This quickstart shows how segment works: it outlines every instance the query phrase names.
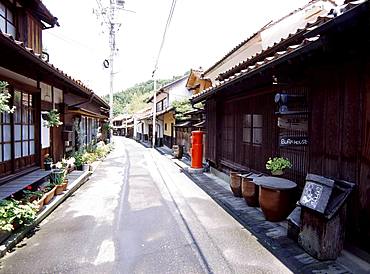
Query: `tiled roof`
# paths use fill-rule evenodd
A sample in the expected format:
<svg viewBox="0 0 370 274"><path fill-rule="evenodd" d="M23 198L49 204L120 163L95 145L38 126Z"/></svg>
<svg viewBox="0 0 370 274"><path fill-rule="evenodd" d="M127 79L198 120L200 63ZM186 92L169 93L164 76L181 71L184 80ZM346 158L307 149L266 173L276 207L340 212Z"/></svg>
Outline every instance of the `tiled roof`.
<svg viewBox="0 0 370 274"><path fill-rule="evenodd" d="M369 1L367 0L360 0L351 2L340 7L334 11L329 12L326 16L317 17L317 21L307 24L305 28L297 30L296 33L290 34L287 39L283 39L278 43L262 51L254 56L243 61L226 72L222 74L222 80L219 82L214 84L210 87L191 97L191 101L197 102L199 97L205 97L216 89L218 89L226 84L234 81L242 77L252 73L267 65L271 64L278 60L300 50L301 49L310 45L320 42L320 36L318 35L308 38L304 38L300 44L289 45L283 50L277 49L286 41L291 40L292 37L302 31L311 31L333 19L362 4ZM271 53L271 55L266 55L266 53ZM232 70L233 74L229 75ZM228 77L224 78L226 74Z"/></svg>
<svg viewBox="0 0 370 274"><path fill-rule="evenodd" d="M42 55L37 53L31 48L26 47L23 42L14 39L10 34L4 33L0 31L0 38L3 38L12 43L14 47L15 47L23 51L27 56L28 57L38 61L45 65L58 76L64 80L65 80L77 88L81 91L89 95L90 95L94 94L94 98L95 98L104 106L109 108L109 105L101 98L97 95L89 88L85 85L79 80L72 78L72 77L50 63L42 59Z"/></svg>
<svg viewBox="0 0 370 274"><path fill-rule="evenodd" d="M40 15L45 22L53 26L55 25L59 26L58 19L59 18L54 17L52 13L49 10L43 3L41 0L36 0L37 3L40 10L38 12L42 13Z"/></svg>
<svg viewBox="0 0 370 274"><path fill-rule="evenodd" d="M216 67L223 61L230 56L244 45L249 41L259 34L264 30L269 28L275 25L290 16L305 9L309 6L321 0L311 0L310 2L299 8L293 11L279 19L275 21L271 21L269 22L256 32L243 41L241 42L226 54L219 60L213 65L204 72L203 75L207 74L210 71ZM335 1L329 0L327 0L335 5Z"/></svg>
<svg viewBox="0 0 370 274"><path fill-rule="evenodd" d="M296 33L290 33L286 38L282 38L280 41L275 43L264 50L262 50L254 55L245 60L242 61L230 68L224 72L220 73L216 80L224 80L231 76L237 72L248 67L252 63L257 61L257 59L262 59L267 56L279 46L282 46L296 39L296 37L301 36L308 30L312 29L316 25L324 23L331 19L326 16L320 16L313 22L308 22L304 28L297 29Z"/></svg>

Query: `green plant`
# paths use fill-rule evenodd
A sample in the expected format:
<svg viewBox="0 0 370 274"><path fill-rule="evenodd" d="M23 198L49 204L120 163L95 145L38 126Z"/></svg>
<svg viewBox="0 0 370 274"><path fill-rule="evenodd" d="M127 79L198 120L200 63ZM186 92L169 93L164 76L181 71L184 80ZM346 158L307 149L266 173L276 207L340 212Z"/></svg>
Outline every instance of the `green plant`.
<svg viewBox="0 0 370 274"><path fill-rule="evenodd" d="M46 193L53 189L55 185L49 182L49 183L41 187L40 190L44 193Z"/></svg>
<svg viewBox="0 0 370 274"><path fill-rule="evenodd" d="M8 200L4 200L0 201L0 229L6 231L10 231L14 230L14 224L24 225L30 224L36 217L37 208L36 204L30 203L21 204L18 200L10 199Z"/></svg>
<svg viewBox="0 0 370 274"><path fill-rule="evenodd" d="M64 169L60 169L58 170L54 170L50 175L50 179L52 183L52 185L60 185L64 182L66 175L66 170Z"/></svg>
<svg viewBox="0 0 370 274"><path fill-rule="evenodd" d="M43 192L39 190L35 191L25 189L24 191L23 189L23 200L27 202L32 202L34 200L41 198L43 196Z"/></svg>
<svg viewBox="0 0 370 274"><path fill-rule="evenodd" d="M289 159L281 157L274 157L273 159L271 158L270 157L266 164L266 169L273 171L271 172L281 171L285 169L286 168L291 168L292 166L291 161L290 163Z"/></svg>
<svg viewBox="0 0 370 274"><path fill-rule="evenodd" d="M75 165L76 167L80 167L84 164L83 159L83 153L80 151L76 151L73 155L73 156L75 159Z"/></svg>
<svg viewBox="0 0 370 274"><path fill-rule="evenodd" d="M45 154L44 162L48 163L52 163L53 161L52 157L48 154Z"/></svg>
<svg viewBox="0 0 370 274"><path fill-rule="evenodd" d="M95 153L91 153L85 152L82 157L84 165L85 164L90 164L96 161L97 159L97 155Z"/></svg>
<svg viewBox="0 0 370 274"><path fill-rule="evenodd" d="M46 121L44 122L44 126L49 128L52 127L58 127L63 124L60 120L60 116L59 112L55 109L51 110L46 114Z"/></svg>
<svg viewBox="0 0 370 274"><path fill-rule="evenodd" d="M9 100L11 97L11 95L6 91L7 83L7 82L0 81L0 113L5 112L11 113L14 112L15 108L15 106L11 107L9 107Z"/></svg>

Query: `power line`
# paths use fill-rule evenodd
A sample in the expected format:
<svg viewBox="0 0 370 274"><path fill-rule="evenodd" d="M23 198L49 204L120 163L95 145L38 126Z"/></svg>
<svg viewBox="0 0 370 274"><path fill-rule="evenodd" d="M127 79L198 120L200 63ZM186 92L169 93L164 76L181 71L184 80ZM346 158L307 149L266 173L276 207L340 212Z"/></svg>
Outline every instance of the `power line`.
<svg viewBox="0 0 370 274"><path fill-rule="evenodd" d="M167 32L171 23L173 15L177 0L173 0L171 6L170 10L165 27L162 37L162 39L158 53L153 72L152 71L153 85L153 121L152 130L153 134L152 139L152 145L153 149L155 147L156 131L156 85L155 74L158 68L158 65L161 53L164 46L165 41Z"/></svg>
<svg viewBox="0 0 370 274"><path fill-rule="evenodd" d="M167 32L169 27L172 20L173 15L174 11L177 1L178 0L173 0L171 6L170 10L165 27L163 34L162 39L158 53L155 65L153 72L153 78L158 66L158 65L161 53L164 46L165 41Z"/></svg>

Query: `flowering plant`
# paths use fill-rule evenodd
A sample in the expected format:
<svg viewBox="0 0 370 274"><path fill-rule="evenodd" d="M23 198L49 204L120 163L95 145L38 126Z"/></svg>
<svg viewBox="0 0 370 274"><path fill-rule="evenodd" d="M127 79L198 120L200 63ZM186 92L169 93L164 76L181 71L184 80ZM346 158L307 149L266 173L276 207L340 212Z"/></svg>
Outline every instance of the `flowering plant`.
<svg viewBox="0 0 370 274"><path fill-rule="evenodd" d="M285 169L286 168L291 168L292 166L291 161L290 163L289 159L281 157L274 157L272 160L270 157L266 164L266 169L271 170L271 172L281 171Z"/></svg>
<svg viewBox="0 0 370 274"><path fill-rule="evenodd" d="M60 120L60 116L59 112L55 109L54 109L47 112L46 117L46 121L44 122L44 126L49 128L52 127L58 127L63 124Z"/></svg>
<svg viewBox="0 0 370 274"><path fill-rule="evenodd" d="M9 107L9 100L11 96L6 90L7 84L6 82L1 82L0 80L0 113L5 112L11 113L14 112L15 108L15 106L11 107Z"/></svg>
<svg viewBox="0 0 370 274"><path fill-rule="evenodd" d="M20 225L24 224L26 225L31 223L36 217L37 208L36 204L31 203L21 204L21 202L13 199L5 200L0 201L0 230L6 231L10 231L14 230L14 224L20 224Z"/></svg>

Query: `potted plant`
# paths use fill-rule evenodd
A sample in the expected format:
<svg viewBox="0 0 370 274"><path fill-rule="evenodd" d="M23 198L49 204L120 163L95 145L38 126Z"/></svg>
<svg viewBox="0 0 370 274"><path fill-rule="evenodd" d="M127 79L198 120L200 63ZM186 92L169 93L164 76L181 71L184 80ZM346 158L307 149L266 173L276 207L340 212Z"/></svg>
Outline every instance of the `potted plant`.
<svg viewBox="0 0 370 274"><path fill-rule="evenodd" d="M35 204L27 202L28 203L23 204L16 200L12 199L0 201L0 231L4 232L8 231L9 232L17 228L18 226L30 224L36 217L37 208Z"/></svg>
<svg viewBox="0 0 370 274"><path fill-rule="evenodd" d="M45 154L44 165L45 170L51 170L51 167L53 163L53 159L51 158L49 154Z"/></svg>
<svg viewBox="0 0 370 274"><path fill-rule="evenodd" d="M46 113L44 117L43 118L45 119L44 126L49 128L52 127L58 127L63 124L60 120L60 116L59 112L55 109L53 109Z"/></svg>
<svg viewBox="0 0 370 274"><path fill-rule="evenodd" d="M274 157L273 159L271 158L270 157L266 164L266 169L270 170L272 175L278 176L284 174L284 169L289 168L293 167L292 166L291 161L290 163L289 159L281 157Z"/></svg>
<svg viewBox="0 0 370 274"><path fill-rule="evenodd" d="M44 204L47 205L53 198L55 194L56 186L50 183L48 184L42 188L42 190L44 194Z"/></svg>
<svg viewBox="0 0 370 274"><path fill-rule="evenodd" d="M75 160L74 164L75 166L78 170L82 170L83 160L83 155L80 151L76 151L73 155L73 157Z"/></svg>
<svg viewBox="0 0 370 274"><path fill-rule="evenodd" d="M9 113L13 113L15 109L15 106L11 107L9 107L9 100L11 96L6 90L7 84L7 82L0 81L0 113L6 112Z"/></svg>
<svg viewBox="0 0 370 274"><path fill-rule="evenodd" d="M33 203L31 202L36 201L43 197L43 192L39 190L35 191L32 191L32 187L28 187L24 190L23 191L23 199L21 199L25 202L28 202Z"/></svg>

